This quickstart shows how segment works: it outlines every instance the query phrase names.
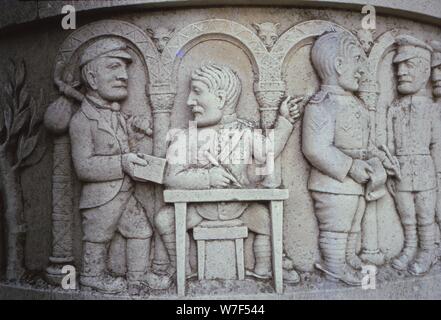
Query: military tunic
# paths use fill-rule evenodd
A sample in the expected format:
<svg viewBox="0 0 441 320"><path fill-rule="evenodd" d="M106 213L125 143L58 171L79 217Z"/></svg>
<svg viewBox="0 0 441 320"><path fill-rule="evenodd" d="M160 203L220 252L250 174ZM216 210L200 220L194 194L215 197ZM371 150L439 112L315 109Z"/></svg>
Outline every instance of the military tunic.
<svg viewBox="0 0 441 320"><path fill-rule="evenodd" d="M171 142L167 152L168 165L166 171L165 183L168 188L179 189L208 189L213 188L210 184L209 170L216 166L210 159L211 157L236 178L242 188L251 188L256 186L249 179L250 174L249 169L254 165L264 165L270 153L274 154L274 158L282 151L292 131L293 126L289 121L280 116L274 129L274 135L277 139L268 138L254 130L251 123L242 119L238 119L235 114L223 116L222 122L218 126L205 128L198 128L192 134L192 129L181 130L168 137ZM270 223L268 210L255 206L263 205L251 204L255 208L250 211L251 205L245 202L221 202L217 203L205 203L189 205L187 227L192 228L204 219L209 220L229 220L239 218L245 221L251 231L263 234L270 235ZM231 184L228 188L238 187ZM164 225L159 227L164 230Z"/></svg>
<svg viewBox="0 0 441 320"><path fill-rule="evenodd" d="M359 232L361 220L364 213L365 202L364 198L365 186L358 183L348 175L354 159L367 160L375 156L384 159L384 153L380 152L371 142L370 136L371 128L369 112L360 100L351 93L346 91L339 87L322 85L320 90L310 101L306 108L303 123L302 146L303 153L312 166L308 183L308 189L312 191L316 215L319 221L319 228L326 231L339 232Z"/></svg>
<svg viewBox="0 0 441 320"><path fill-rule="evenodd" d="M395 154L400 164L401 174L401 179L395 181L397 191L395 198L401 220L404 225L429 225L434 222L435 212L437 180L437 174L441 169L441 137L440 114L439 109L430 98L423 96L409 96L395 100L389 109L387 117L388 145L391 152Z"/></svg>

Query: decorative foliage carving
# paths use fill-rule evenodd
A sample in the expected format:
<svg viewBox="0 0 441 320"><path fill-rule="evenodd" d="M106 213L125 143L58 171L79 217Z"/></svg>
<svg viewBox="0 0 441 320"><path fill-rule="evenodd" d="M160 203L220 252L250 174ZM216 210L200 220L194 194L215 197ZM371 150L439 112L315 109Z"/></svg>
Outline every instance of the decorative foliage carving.
<svg viewBox="0 0 441 320"><path fill-rule="evenodd" d="M19 279L24 273L24 261L25 225L23 209L22 189L20 175L21 169L35 164L41 160L45 150L44 146L36 148L44 137L44 132L41 125L42 119L39 111L43 101L43 93L41 92L37 103L31 95L25 82L26 76L26 68L24 60L17 64L11 60L9 69L6 73L7 77L2 89L1 97L0 126L0 171L4 202L6 206L4 216L6 228L7 254L7 264L6 279L11 280Z"/></svg>

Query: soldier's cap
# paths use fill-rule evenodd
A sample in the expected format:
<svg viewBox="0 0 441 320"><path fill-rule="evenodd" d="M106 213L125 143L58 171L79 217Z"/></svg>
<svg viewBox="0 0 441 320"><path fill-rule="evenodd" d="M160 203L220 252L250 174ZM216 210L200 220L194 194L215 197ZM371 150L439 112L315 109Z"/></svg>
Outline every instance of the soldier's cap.
<svg viewBox="0 0 441 320"><path fill-rule="evenodd" d="M428 59L426 60L431 61L432 48L423 41L411 36L407 35L401 35L396 37L396 42L398 46L396 55L393 60L393 63L399 63L416 57Z"/></svg>
<svg viewBox="0 0 441 320"><path fill-rule="evenodd" d="M115 38L109 38L105 39L100 39L94 42L87 47L84 51L81 57L80 62L80 67L85 65L91 61L99 57L109 57L120 58L131 62L132 58L127 50L127 46L125 42L119 39Z"/></svg>
<svg viewBox="0 0 441 320"><path fill-rule="evenodd" d="M432 57L432 61L431 66L433 67L437 67L441 65L441 41L433 41L429 44L432 46L433 50Z"/></svg>

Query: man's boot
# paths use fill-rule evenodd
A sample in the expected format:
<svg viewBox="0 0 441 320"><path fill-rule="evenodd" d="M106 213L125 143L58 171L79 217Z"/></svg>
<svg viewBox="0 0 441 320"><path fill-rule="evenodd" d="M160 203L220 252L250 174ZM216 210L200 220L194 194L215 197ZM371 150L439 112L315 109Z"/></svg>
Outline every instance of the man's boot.
<svg viewBox="0 0 441 320"><path fill-rule="evenodd" d="M417 250L417 238L416 225L404 225L404 245L402 250L399 255L392 260L391 265L394 269L402 271L407 269L409 264L414 258L416 254Z"/></svg>
<svg viewBox="0 0 441 320"><path fill-rule="evenodd" d="M127 239L127 265L128 273L127 271L128 289L129 293L137 295L141 292L144 284L149 286L152 289L167 289L171 283L169 276L159 276L150 271L148 267L148 262L150 254L150 239Z"/></svg>
<svg viewBox="0 0 441 320"><path fill-rule="evenodd" d="M174 278L176 273L176 242L175 233L170 233L166 234L163 234L162 237L163 242L168 254L170 263L167 273L170 278ZM198 275L196 273L192 273L191 268L188 257L189 253L189 236L187 232L186 237L186 278L189 279Z"/></svg>
<svg viewBox="0 0 441 320"><path fill-rule="evenodd" d="M283 270L283 279L285 283L291 284L295 284L300 282L300 277L296 270L294 269L294 265L291 259L284 253L283 254L282 262Z"/></svg>
<svg viewBox="0 0 441 320"><path fill-rule="evenodd" d="M357 256L356 251L356 247L359 233L355 233L351 232L348 236L346 251L346 261L349 266L357 270L361 270L363 265L361 259Z"/></svg>
<svg viewBox="0 0 441 320"><path fill-rule="evenodd" d="M126 289L126 282L121 278L115 278L107 274L106 273L107 249L105 243L100 243L84 242L83 251L82 272L80 278L80 282L81 286L94 289L103 293L109 293L113 294L121 292Z"/></svg>
<svg viewBox="0 0 441 320"><path fill-rule="evenodd" d="M319 244L323 259L323 264L316 263L315 267L326 274L326 278L331 281L341 281L352 286L360 286L362 282L362 274L347 266L346 261L346 250L348 234L346 233L342 233L322 231L321 230L319 238Z"/></svg>
<svg viewBox="0 0 441 320"><path fill-rule="evenodd" d="M255 265L253 270L247 270L246 273L248 275L260 279L270 279L272 275L271 272L271 247L270 236L266 235L257 235L255 236L253 248L254 246Z"/></svg>
<svg viewBox="0 0 441 320"><path fill-rule="evenodd" d="M408 270L412 275L418 276L426 274L430 269L437 261L437 257L435 251L435 225L433 224L423 226L418 226L418 233L420 246L417 252L416 257L409 265Z"/></svg>

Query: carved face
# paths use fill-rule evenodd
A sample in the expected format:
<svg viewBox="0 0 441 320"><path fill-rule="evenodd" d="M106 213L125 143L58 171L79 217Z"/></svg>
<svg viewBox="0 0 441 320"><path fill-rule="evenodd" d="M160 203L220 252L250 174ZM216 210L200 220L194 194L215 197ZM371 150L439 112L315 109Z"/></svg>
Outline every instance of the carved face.
<svg viewBox="0 0 441 320"><path fill-rule="evenodd" d="M398 63L397 78L398 84L397 88L399 93L407 95L408 94L414 94L416 93L425 87L430 77L430 64L428 60L416 57L408 60L404 61Z"/></svg>
<svg viewBox="0 0 441 320"><path fill-rule="evenodd" d="M371 49L374 43L373 40L373 36L370 30L360 29L357 33L357 35L360 41L362 47L365 52L368 53Z"/></svg>
<svg viewBox="0 0 441 320"><path fill-rule="evenodd" d="M222 92L218 92L217 94L210 92L210 90L206 84L200 81L192 80L191 85L189 96L187 102L187 106L191 109L198 127L204 127L214 125L220 122L222 118L223 114L222 109L224 101L223 97Z"/></svg>
<svg viewBox="0 0 441 320"><path fill-rule="evenodd" d="M362 57L361 47L356 46L351 46L350 50L345 58L340 57L336 59L336 70L338 74L338 83L341 87L347 91L353 92L358 90L359 86L359 82L363 71L362 66L364 61Z"/></svg>
<svg viewBox="0 0 441 320"><path fill-rule="evenodd" d="M126 61L120 58L108 57L101 57L91 62L93 65L86 75L88 84L89 84L90 88L98 93L100 97L107 101L113 102L116 101L120 101L126 98L128 94L127 87L128 76L127 69L127 65Z"/></svg>
<svg viewBox="0 0 441 320"><path fill-rule="evenodd" d="M170 30L166 28L162 27L160 27L154 30L150 29L147 30L147 31L154 43L158 50L158 51L162 53L166 45L172 36L174 29Z"/></svg>
<svg viewBox="0 0 441 320"><path fill-rule="evenodd" d="M433 89L433 93L435 96L436 97L441 97L441 65L438 66L432 69L432 73Z"/></svg>
<svg viewBox="0 0 441 320"><path fill-rule="evenodd" d="M278 39L278 35L277 31L280 24L278 23L275 24L270 22L264 22L266 23L257 24L253 24L253 26L256 30L259 37L261 39L265 46L268 50L272 48L277 40Z"/></svg>

